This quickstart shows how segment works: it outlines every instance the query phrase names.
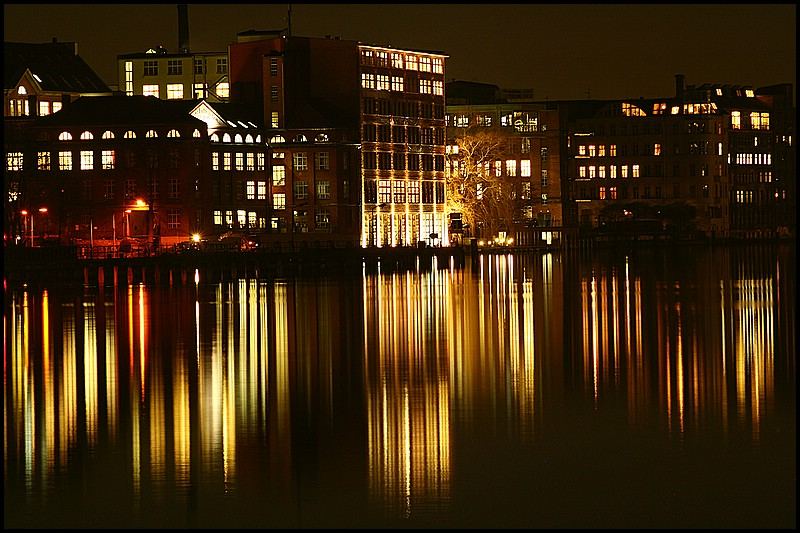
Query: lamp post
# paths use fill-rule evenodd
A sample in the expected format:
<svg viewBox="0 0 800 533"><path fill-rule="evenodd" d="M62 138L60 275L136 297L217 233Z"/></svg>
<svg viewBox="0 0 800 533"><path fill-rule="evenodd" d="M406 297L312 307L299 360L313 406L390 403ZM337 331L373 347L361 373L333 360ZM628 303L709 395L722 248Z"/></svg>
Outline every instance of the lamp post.
<svg viewBox="0 0 800 533"><path fill-rule="evenodd" d="M27 210L21 210L20 213L24 217L23 238L24 241L25 234L27 233L28 220L28 216L29 214ZM31 236L32 234L32 227L31 229ZM32 242L31 240L31 244L32 246Z"/></svg>
<svg viewBox="0 0 800 533"><path fill-rule="evenodd" d="M38 210L42 215L46 215L48 211L48 207L40 207ZM46 236L46 231L47 230L43 229L43 241ZM32 230L33 228L33 218L32 216L31 220Z"/></svg>

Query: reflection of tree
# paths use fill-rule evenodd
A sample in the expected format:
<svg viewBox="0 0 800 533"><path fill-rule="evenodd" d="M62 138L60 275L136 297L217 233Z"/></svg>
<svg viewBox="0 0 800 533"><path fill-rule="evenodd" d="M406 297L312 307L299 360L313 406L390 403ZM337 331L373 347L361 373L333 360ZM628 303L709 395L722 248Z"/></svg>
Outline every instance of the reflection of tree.
<svg viewBox="0 0 800 533"><path fill-rule="evenodd" d="M448 211L452 213L461 213L463 221L472 228L483 228L486 233L490 235L501 229L508 229L513 221L515 208L515 196L512 183L504 178L494 167L495 161L504 161L507 142L506 136L498 128L467 128L455 140L456 149L449 155L452 169L447 180Z"/></svg>

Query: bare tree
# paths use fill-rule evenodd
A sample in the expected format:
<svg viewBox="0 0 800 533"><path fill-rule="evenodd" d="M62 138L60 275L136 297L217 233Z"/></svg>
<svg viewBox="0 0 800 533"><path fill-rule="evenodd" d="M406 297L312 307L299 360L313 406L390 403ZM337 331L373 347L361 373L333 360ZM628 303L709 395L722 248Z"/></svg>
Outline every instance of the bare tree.
<svg viewBox="0 0 800 533"><path fill-rule="evenodd" d="M507 136L500 128L475 127L462 130L455 139L455 147L449 155L451 166L447 180L448 206L449 213L461 213L462 221L473 229L472 235L477 236L478 228L483 228L484 236L493 235L499 230L510 228L514 217L516 192L512 183L504 178L502 169L496 167L496 162L506 160Z"/></svg>

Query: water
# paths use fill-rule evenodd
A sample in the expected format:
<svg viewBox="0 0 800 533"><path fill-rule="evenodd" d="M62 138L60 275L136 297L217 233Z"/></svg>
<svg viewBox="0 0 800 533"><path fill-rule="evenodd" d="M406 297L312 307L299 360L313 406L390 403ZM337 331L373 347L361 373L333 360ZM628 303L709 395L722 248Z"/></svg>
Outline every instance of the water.
<svg viewBox="0 0 800 533"><path fill-rule="evenodd" d="M4 330L4 527L796 527L795 255L793 246L643 250L571 260L556 253L484 257L474 264L432 263L411 271L364 271L322 278L210 280L205 271L176 273L173 283L68 288L42 285L6 288Z"/></svg>

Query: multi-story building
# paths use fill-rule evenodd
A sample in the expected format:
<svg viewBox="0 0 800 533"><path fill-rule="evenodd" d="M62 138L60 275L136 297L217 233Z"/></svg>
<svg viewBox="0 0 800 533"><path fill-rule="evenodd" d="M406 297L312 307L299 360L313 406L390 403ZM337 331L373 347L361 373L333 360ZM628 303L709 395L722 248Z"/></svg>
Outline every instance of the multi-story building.
<svg viewBox="0 0 800 533"><path fill-rule="evenodd" d="M547 102L510 101L507 95L495 85L462 81L454 81L447 84L447 136L449 152L454 156L449 158L446 170L448 178L458 171L460 159L457 153L458 139L475 135L479 132L490 132L498 137L500 148L496 156L483 171L494 180L503 184L512 201L511 210L503 220L478 220L475 227L464 228L464 236L491 239L504 232L519 245L528 245L543 241L549 243L561 240L563 231L562 160L560 156L562 139L561 118L558 107ZM532 91L514 93L529 95Z"/></svg>
<svg viewBox="0 0 800 533"><path fill-rule="evenodd" d="M58 111L71 102L83 96L111 95L111 90L78 54L78 44L71 42L54 42L41 44L4 42L4 117L21 119L48 115Z"/></svg>
<svg viewBox="0 0 800 533"><path fill-rule="evenodd" d="M24 128L6 129L7 178L16 200L8 205L20 215L8 230L11 236L27 236L31 234L32 217L36 216L35 241L47 236L57 237L63 242L85 239L116 241L128 237L165 245L187 240L192 233L210 225L203 208L208 188L204 162L208 156L208 140L205 122L190 116L185 102L168 102L150 97L105 96L80 98L57 113L31 121Z"/></svg>
<svg viewBox="0 0 800 533"><path fill-rule="evenodd" d="M178 4L178 50L170 53L164 46L158 46L139 53L122 54L117 56L118 88L128 96L137 95L153 96L163 99L205 99L211 102L226 102L229 98L228 67L228 51L212 52L202 52L190 51L189 40L188 7L186 4Z"/></svg>
<svg viewBox="0 0 800 533"><path fill-rule="evenodd" d="M294 157L303 168L303 148L316 142L316 131L323 131L334 143L323 147L337 163L336 187L331 187L331 204L339 206L338 222L352 219L353 212L358 210L358 223L353 225L362 246L412 245L420 241L435 243L447 242L444 183L444 54L367 45L335 38L292 37L284 32L250 32L239 35L239 41L230 45L232 99L262 103L265 124L271 131L270 136L292 141L302 135L310 144L270 143L270 149L285 156L292 155L292 169L296 171ZM299 190L309 192L306 198L295 198L294 185L279 194L286 194L285 211L295 217L295 211L302 212L300 202L316 196L316 184ZM303 231L304 226L281 221L283 217L277 213L277 230L287 227L289 232Z"/></svg>

